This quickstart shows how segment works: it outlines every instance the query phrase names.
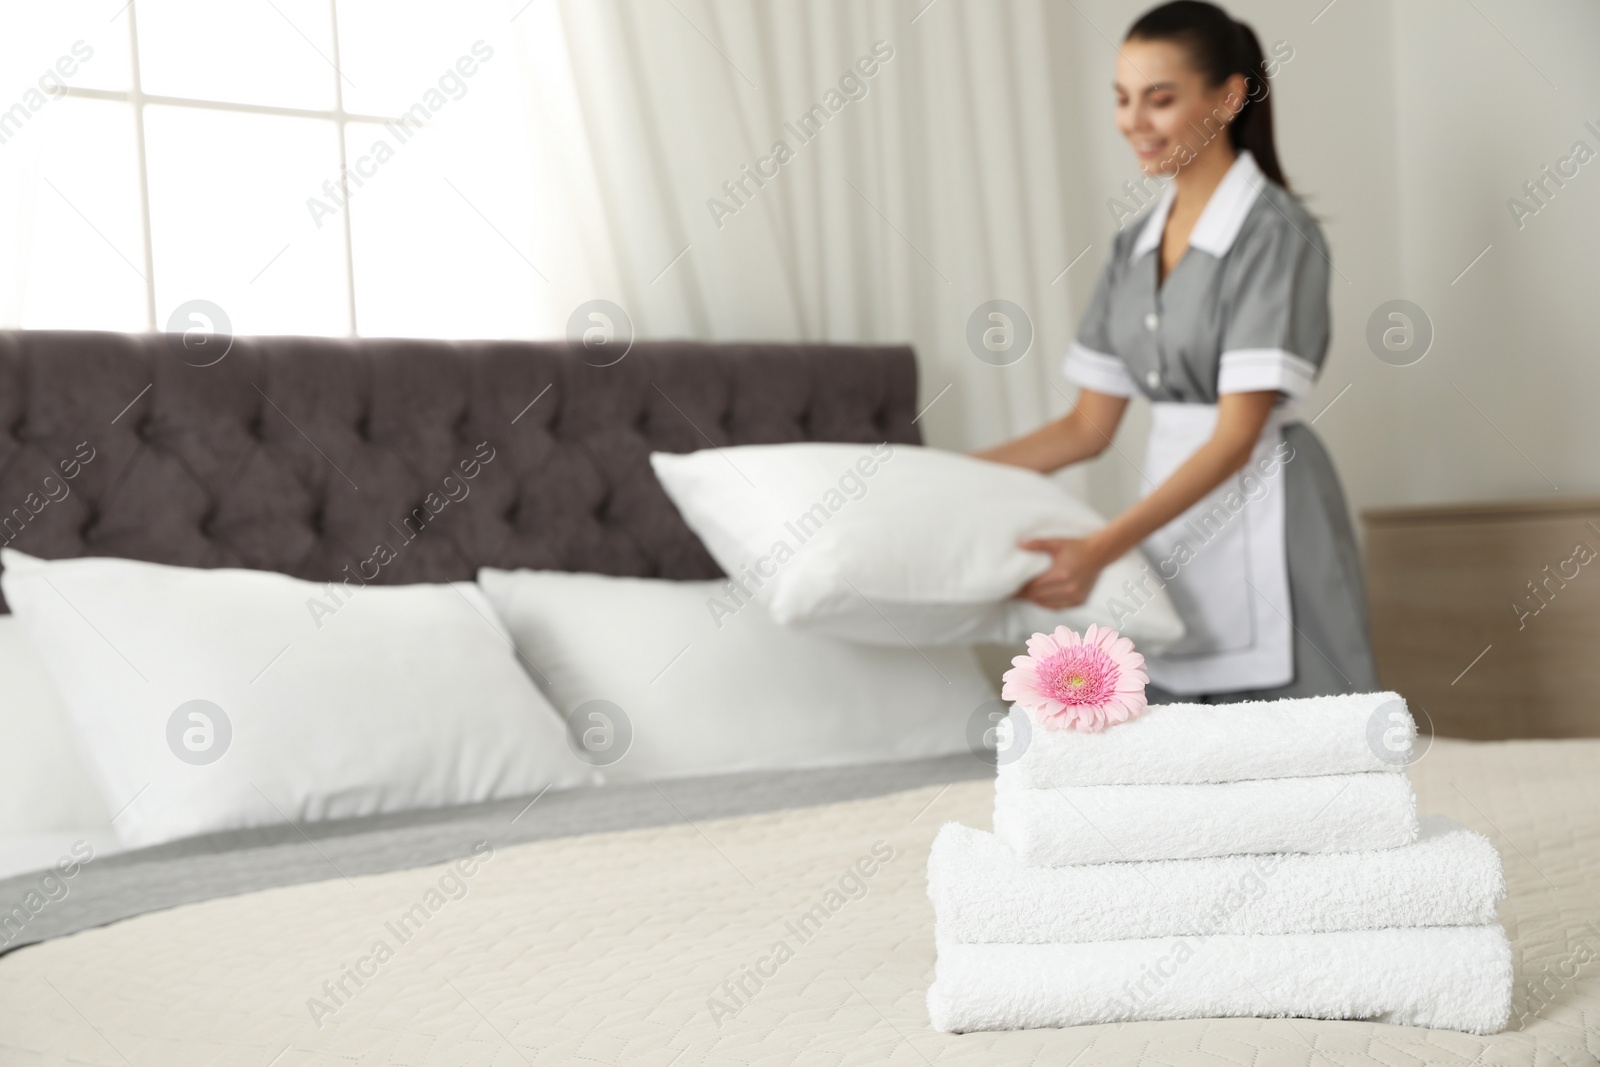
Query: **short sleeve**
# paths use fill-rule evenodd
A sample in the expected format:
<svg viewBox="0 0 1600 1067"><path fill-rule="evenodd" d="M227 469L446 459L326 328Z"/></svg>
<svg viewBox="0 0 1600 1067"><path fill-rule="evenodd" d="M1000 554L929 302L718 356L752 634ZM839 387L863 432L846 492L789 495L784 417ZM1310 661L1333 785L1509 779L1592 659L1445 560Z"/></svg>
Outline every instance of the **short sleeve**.
<svg viewBox="0 0 1600 1067"><path fill-rule="evenodd" d="M1080 327L1077 339L1069 349L1063 365L1063 374L1079 386L1112 396L1131 397L1137 393L1137 387L1124 362L1112 353L1109 324L1112 271L1119 258L1115 250L1111 259L1102 273Z"/></svg>
<svg viewBox="0 0 1600 1067"><path fill-rule="evenodd" d="M1218 394L1277 390L1296 400L1309 395L1326 353L1329 336L1328 288L1331 265L1314 222L1309 219L1297 224L1279 215L1272 225L1261 227L1238 250L1237 270L1228 286L1233 298L1224 331L1218 368Z"/></svg>

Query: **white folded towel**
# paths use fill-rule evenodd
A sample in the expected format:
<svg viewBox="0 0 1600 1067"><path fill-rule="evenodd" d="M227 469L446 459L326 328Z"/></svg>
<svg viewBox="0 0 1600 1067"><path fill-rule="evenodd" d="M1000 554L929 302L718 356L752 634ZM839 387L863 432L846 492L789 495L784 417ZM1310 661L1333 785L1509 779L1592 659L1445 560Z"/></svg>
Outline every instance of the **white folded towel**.
<svg viewBox="0 0 1600 1067"><path fill-rule="evenodd" d="M1503 1030L1509 1016L1513 979L1511 949L1502 928L1492 925L1265 935L1226 935L1054 944L958 944L941 940L927 1007L934 1029L953 1032L1071 1026L1132 1020L1252 1016L1360 1019L1488 1034Z"/></svg>
<svg viewBox="0 0 1600 1067"><path fill-rule="evenodd" d="M1027 867L993 834L952 822L942 827L933 843L928 866L928 889L940 938L956 942L1078 942L1180 935L1298 933L1392 927L1465 926L1493 923L1506 887L1499 855L1490 840L1442 816L1428 816L1415 843L1387 849L1314 855L1286 853L1052 867Z"/></svg>
<svg viewBox="0 0 1600 1067"><path fill-rule="evenodd" d="M1019 787L1194 783L1400 770L1409 762L1417 729L1403 699L1394 692L1381 692L1217 705L1175 704L1150 706L1143 715L1095 734L1037 727L1030 716L1025 727L1014 720L1029 713L1013 706L1011 730L1024 747L1012 760L1002 751L999 778Z"/></svg>
<svg viewBox="0 0 1600 1067"><path fill-rule="evenodd" d="M1415 798L1405 774L1367 773L1200 784L1079 786L1048 789L1019 788L997 779L993 829L1024 864L1037 866L1220 856L1238 853L1307 852L1317 853L1389 848L1412 842L1418 834Z"/></svg>

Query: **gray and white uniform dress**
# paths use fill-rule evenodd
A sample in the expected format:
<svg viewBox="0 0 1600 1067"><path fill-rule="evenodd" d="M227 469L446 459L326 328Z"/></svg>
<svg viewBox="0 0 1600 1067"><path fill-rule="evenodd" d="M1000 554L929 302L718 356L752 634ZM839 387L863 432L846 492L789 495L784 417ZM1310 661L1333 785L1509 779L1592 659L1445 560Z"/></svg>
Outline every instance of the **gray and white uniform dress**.
<svg viewBox="0 0 1600 1067"><path fill-rule="evenodd" d="M1321 230L1302 205L1263 174L1249 152L1241 152L1209 200L1192 231L1186 253L1163 282L1158 280L1160 245L1173 194L1171 186L1144 219L1120 233L1065 365L1066 376L1090 390L1127 398L1140 393L1152 402L1152 429L1143 471L1143 491L1153 491L1212 435L1222 394L1274 390L1281 395L1247 466L1143 544L1151 578L1119 598L1120 611L1135 611L1151 584L1160 583L1172 598L1189 631L1180 643L1146 659L1154 699L1240 700L1375 690L1378 686L1368 630L1360 561L1341 487L1325 448L1297 415L1298 402L1309 394L1329 346L1329 259Z"/></svg>

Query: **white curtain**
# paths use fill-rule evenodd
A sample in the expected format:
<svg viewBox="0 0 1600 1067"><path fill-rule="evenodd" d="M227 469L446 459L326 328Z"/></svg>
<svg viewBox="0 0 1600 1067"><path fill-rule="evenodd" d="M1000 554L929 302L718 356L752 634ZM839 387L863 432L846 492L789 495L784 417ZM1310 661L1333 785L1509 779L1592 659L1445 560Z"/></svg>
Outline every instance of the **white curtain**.
<svg viewBox="0 0 1600 1067"><path fill-rule="evenodd" d="M516 20L530 82L529 111L541 176L542 317L555 325L584 300L604 297L626 309L637 336L912 343L922 363L923 435L935 445L971 449L1032 428L1067 407L1072 393L1057 369L1093 283L1094 254L1066 272L1089 240L1067 232L1062 205L1084 194L1068 185L1076 144L1067 144L1066 84L1050 45L1056 29L1047 0L816 0L777 4L750 0L534 0ZM1026 357L1003 367L977 358L967 340L969 318L981 303L1006 299L1025 310L1035 334Z"/></svg>

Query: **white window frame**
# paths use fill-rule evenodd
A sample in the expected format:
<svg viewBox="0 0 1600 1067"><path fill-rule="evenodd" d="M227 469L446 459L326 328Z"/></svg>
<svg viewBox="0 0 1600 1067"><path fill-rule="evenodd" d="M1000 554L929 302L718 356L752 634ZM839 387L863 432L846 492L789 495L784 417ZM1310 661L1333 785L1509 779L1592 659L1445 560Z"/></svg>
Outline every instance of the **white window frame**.
<svg viewBox="0 0 1600 1067"><path fill-rule="evenodd" d="M330 121L335 125L338 145L339 185L346 208L341 212L344 249L348 336L358 337L353 241L349 206L350 196L347 167L346 125L352 122L384 124L402 121L395 117L348 112L344 106L338 20L338 0L329 0L334 86L334 103L332 109L307 109L145 93L142 88L137 21L137 0L130 0L126 7L130 56L129 90L124 91L95 89L67 86L61 95L73 97L125 103L132 107L141 222L147 330L158 331L149 182L145 136L144 107L150 105L194 108L244 114L253 114Z"/></svg>

